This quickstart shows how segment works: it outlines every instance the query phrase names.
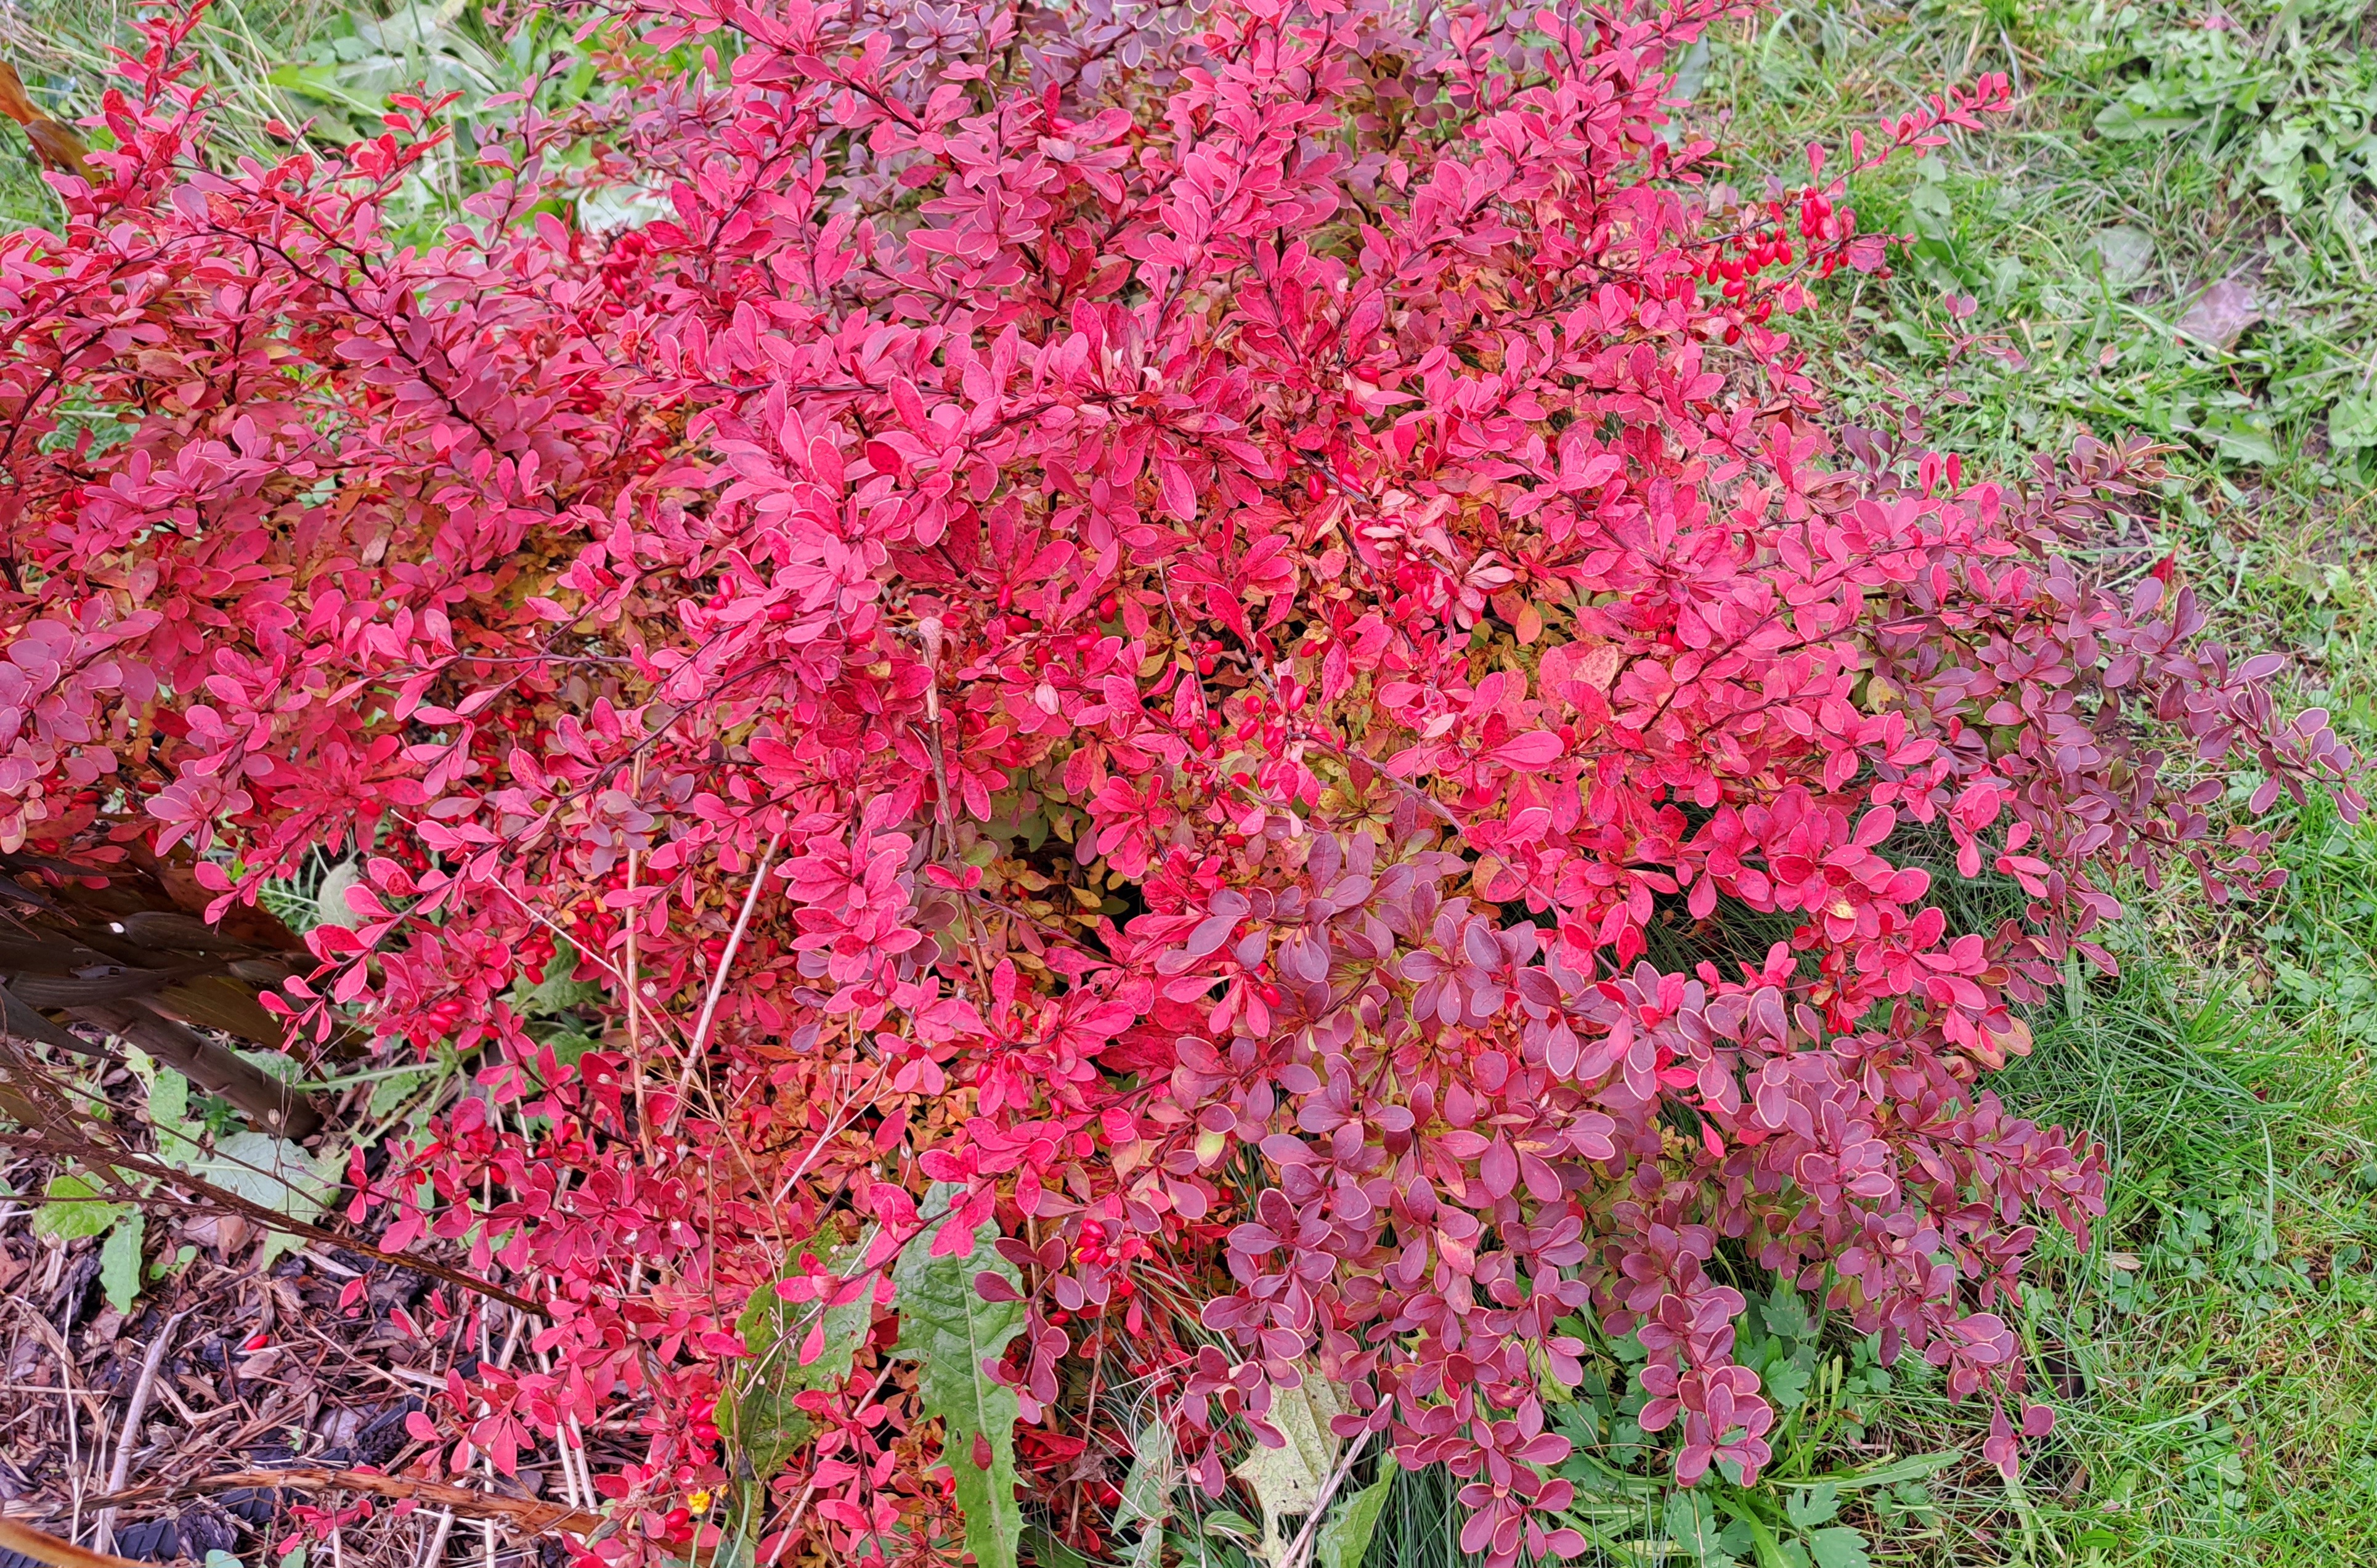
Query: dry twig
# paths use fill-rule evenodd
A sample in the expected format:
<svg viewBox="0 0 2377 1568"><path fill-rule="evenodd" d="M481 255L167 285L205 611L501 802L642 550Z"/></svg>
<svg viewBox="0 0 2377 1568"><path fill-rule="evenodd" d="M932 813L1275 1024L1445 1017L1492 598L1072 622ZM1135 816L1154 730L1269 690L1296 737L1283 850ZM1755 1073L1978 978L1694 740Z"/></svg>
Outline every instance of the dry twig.
<svg viewBox="0 0 2377 1568"><path fill-rule="evenodd" d="M603 1516L564 1504L506 1497L405 1476L351 1470L297 1468L245 1471L209 1477L176 1490L213 1490L244 1488L359 1491L391 1501L414 1501L463 1518L507 1523L533 1534L555 1532L583 1537L599 1530L604 1523Z"/></svg>
<svg viewBox="0 0 2377 1568"><path fill-rule="evenodd" d="M0 1517L0 1548L53 1568L149 1568L125 1559L85 1549L13 1520Z"/></svg>
<svg viewBox="0 0 2377 1568"><path fill-rule="evenodd" d="M189 1313L185 1311L169 1317L153 1337L143 1360L141 1370L127 1400L118 1435L113 1461L108 1476L107 1490L111 1494L122 1490L127 1479L131 1456L140 1438L140 1428L161 1364L179 1324ZM95 1538L98 1549L103 1552L113 1546L116 1510L111 1506L102 1511L97 1522Z"/></svg>

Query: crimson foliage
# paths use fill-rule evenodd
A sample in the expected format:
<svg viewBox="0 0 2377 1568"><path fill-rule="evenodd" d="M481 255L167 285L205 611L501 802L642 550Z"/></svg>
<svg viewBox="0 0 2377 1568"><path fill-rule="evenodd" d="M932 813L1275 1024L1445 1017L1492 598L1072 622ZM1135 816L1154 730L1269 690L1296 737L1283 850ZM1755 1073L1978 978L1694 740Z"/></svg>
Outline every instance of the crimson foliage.
<svg viewBox="0 0 2377 1568"><path fill-rule="evenodd" d="M2202 610L2155 577L2117 596L2056 551L2151 491L2151 449L2087 441L2013 488L1891 437L1835 438L1823 390L1778 323L1837 269L1883 264L1849 203L1849 177L2004 107L2001 78L1930 101L1760 200L1719 199L1705 145L1667 134L1662 62L1742 5L1687 0L1571 14L1383 0L1217 0L1209 8L1002 0L962 18L869 1L649 0L588 16L612 89L567 124L525 110L441 242L391 251L382 209L439 146L436 104L400 96L374 142L214 167L176 19L123 67L89 183L56 174L64 226L0 240L4 845L103 866L136 839L197 847L221 910L316 854L363 856L355 923L310 934L322 969L285 988L299 1049L359 1017L391 1053L452 1040L485 1084L350 1196L395 1250L446 1237L548 1302L551 1365L452 1385L446 1461L497 1463L624 1404L641 1410L649 1454L599 1484L664 1539L677 1494L726 1480L712 1415L746 1296L772 1287L798 1313L872 1299L879 1325L846 1384L800 1395L814 1422L766 1529L844 1556L956 1550L939 1451L888 1349L902 1249L963 1254L991 1221L1030 1305L1004 1361L1051 1486L1100 1415L1081 1384L1129 1375L1155 1391L1195 1478L1216 1490L1285 1387L1325 1377L1405 1466L1448 1466L1488 1560L1576 1550L1542 1387L1578 1377L1583 1329L1641 1335L1648 1430L1678 1427L1677 1479L1765 1464L1771 1410L1731 1351L1739 1277L1773 1270L1999 1408L1989 1456L2012 1468L2022 1362L2000 1315L2044 1216L2080 1237L2104 1200L2097 1152L2005 1113L1982 1077L2030 1044L2019 1010L2118 908L2114 880L2183 856L2216 895L2271 885L2257 836L2214 819L2225 763L2258 766L2274 792L2355 772L2320 715L2273 717L2275 658L2201 646ZM566 935L615 1025L574 1063L530 1035L512 1001ZM620 186L663 195L665 215L616 233L574 227L571 203Z"/></svg>

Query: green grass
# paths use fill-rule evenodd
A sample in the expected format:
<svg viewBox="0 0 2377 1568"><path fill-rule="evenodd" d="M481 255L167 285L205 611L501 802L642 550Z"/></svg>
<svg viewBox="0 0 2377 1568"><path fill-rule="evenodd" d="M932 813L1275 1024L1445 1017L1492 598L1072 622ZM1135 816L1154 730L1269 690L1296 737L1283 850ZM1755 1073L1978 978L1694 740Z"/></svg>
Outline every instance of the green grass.
<svg viewBox="0 0 2377 1568"><path fill-rule="evenodd" d="M2175 449L2157 517L2091 544L2103 570L2128 576L2171 550L2229 637L2298 655L2294 700L2325 705L2362 745L2377 743L2377 23L2337 3L2029 6L2019 0L1944 0L1926 6L1793 5L1718 34L1686 66L1693 128L1717 138L1742 189L1805 169L1801 153L1983 71L2012 71L2022 102L2007 125L1858 182L1864 221L1917 237L1890 281L1838 279L1800 330L1852 418L1888 424L1922 409L1933 438L2012 478L2081 431L2146 431ZM2085 1254L2050 1239L2019 1317L2036 1381L2060 1418L2012 1490L1976 1460L1820 1502L1813 1488L1768 1484L1759 1502L1783 1519L1774 1560L1844 1568L1849 1526L1875 1563L2142 1565L2377 1562L2377 1103L2367 1080L2377 1036L2377 828L2347 829L2322 801L2284 814L2289 889L2254 906L2214 910L2183 881L2137 896L2109 942L2124 962L2118 982L2074 980L2037 1018L2038 1048L1995 1084L2020 1113L2083 1128L2108 1147L2112 1207ZM265 118L348 114L386 71L444 72L464 90L508 46L461 14L413 46L327 0L226 0L207 37L210 70L229 96L232 139L257 138ZM1883 1371L1861 1340L1762 1318L1776 1376L1805 1382L1775 1473L1788 1480L1973 1444L1984 1413L1952 1404L1917 1365ZM87 105L121 0L0 0L0 42L54 111ZM1457 1526L1441 1477L1398 1482L1367 1561L1376 1568L1453 1568ZM1613 1485L1605 1501L1612 1542L1724 1525L1648 1488ZM21 159L0 158L0 222L45 221L54 204ZM1570 1413L1602 1457L1654 1469L1629 1452L1622 1399ZM2191 307L2220 281L2250 292L2255 319L2225 343ZM1977 301L1969 324L2024 360L1949 352L1949 294ZM1768 1561L1737 1535L1665 1562ZM1602 1562L1649 1560L1618 1545Z"/></svg>
<svg viewBox="0 0 2377 1568"><path fill-rule="evenodd" d="M261 128L268 118L303 119L302 101L273 84L269 78L313 50L324 30L341 21L340 6L309 0L219 0L197 38L205 78L221 96L220 149L226 153L254 151L271 156ZM131 47L140 9L136 0L0 0L0 50L17 68L34 104L56 118L72 122L93 112L105 87L113 84L112 48ZM61 211L17 128L9 125L0 136L12 156L0 156L0 221L11 226L54 222Z"/></svg>

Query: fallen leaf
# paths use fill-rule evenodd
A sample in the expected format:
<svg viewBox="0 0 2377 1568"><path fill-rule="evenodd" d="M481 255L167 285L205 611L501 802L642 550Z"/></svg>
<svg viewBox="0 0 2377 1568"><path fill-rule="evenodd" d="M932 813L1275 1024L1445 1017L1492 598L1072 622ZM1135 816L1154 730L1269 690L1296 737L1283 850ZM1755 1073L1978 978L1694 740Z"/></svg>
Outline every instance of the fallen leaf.
<svg viewBox="0 0 2377 1568"><path fill-rule="evenodd" d="M2251 281L2230 278L2210 285L2197 295L2178 325L2180 332L2203 343L2227 350L2250 328L2264 318Z"/></svg>
<svg viewBox="0 0 2377 1568"><path fill-rule="evenodd" d="M26 134L40 162L48 168L73 174L88 181L93 177L87 162L87 147L78 134L61 123L48 118L37 118L25 125Z"/></svg>
<svg viewBox="0 0 2377 1568"><path fill-rule="evenodd" d="M1269 1420L1287 1441L1280 1448L1255 1447L1234 1473L1254 1491L1263 1514L1264 1539L1254 1553L1267 1563L1279 1564L1288 1544L1283 1520L1310 1512L1336 1460L1341 1443L1328 1427L1332 1418L1344 1410L1344 1398L1315 1371L1306 1370L1301 1389L1274 1388Z"/></svg>
<svg viewBox="0 0 2377 1568"><path fill-rule="evenodd" d="M43 116L32 103L22 84L19 75L12 63L0 59L0 114L23 125Z"/></svg>
<svg viewBox="0 0 2377 1568"><path fill-rule="evenodd" d="M240 1252L257 1233L257 1227L245 1217L234 1215L203 1215L182 1226L184 1238L195 1246L219 1248L226 1261Z"/></svg>
<svg viewBox="0 0 2377 1568"><path fill-rule="evenodd" d="M2093 238L2105 283L2115 292L2124 292L2136 286L2145 278L2156 249L2153 238L2142 230L2127 225L2114 225L2096 231Z"/></svg>

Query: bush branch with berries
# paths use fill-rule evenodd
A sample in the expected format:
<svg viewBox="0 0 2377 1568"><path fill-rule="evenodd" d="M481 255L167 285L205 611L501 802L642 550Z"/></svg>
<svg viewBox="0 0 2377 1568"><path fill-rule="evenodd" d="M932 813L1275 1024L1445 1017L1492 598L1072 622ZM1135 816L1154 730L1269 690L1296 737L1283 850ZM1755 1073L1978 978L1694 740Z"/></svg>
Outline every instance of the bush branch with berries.
<svg viewBox="0 0 2377 1568"><path fill-rule="evenodd" d="M1600 1335L1639 1336L1645 1431L1671 1431L1676 1481L1766 1466L1773 1410L1733 1346L1743 1277L1781 1278L1995 1410L1990 1461L2047 1427L2002 1311L2045 1223L2082 1237L2105 1203L2100 1153L2006 1112L1987 1079L2031 1043L2023 1011L2120 911L2119 881L2186 864L2218 898L2272 886L2264 837L2220 814L2226 765L2357 805L2358 769L2317 714L2275 712L2276 656L2207 646L2194 597L2154 577L2118 595L2058 552L2159 478L2149 445L2090 439L2016 484L1839 423L1784 321L1889 254L1855 211L1852 177L1984 125L2008 103L2002 78L1946 90L1752 202L1720 202L1708 143L1670 135L1666 63L1741 4L1685 0L1564 12L1374 0L986 6L962 28L881 1L622 0L579 13L605 52L610 94L566 125L524 107L438 244L392 250L382 212L441 144L440 102L399 95L377 138L266 166L210 162L186 15L156 18L108 95L88 178L55 172L62 225L0 238L0 525L7 533L0 847L102 875L128 855L192 854L218 919L316 856L356 859L351 921L307 933L317 968L269 994L298 1051L465 1052L482 1086L352 1185L343 1216L390 1251L448 1247L540 1302L539 1370L483 1368L418 1421L440 1468L517 1460L572 1423L635 1411L643 1454L592 1481L631 1527L586 1549L612 1562L683 1549L687 1493L747 1488L759 1562L1011 1555L1012 1472L1045 1503L1121 1442L1097 1392L1129 1380L1199 1485L1283 1438L1282 1400L1460 1484L1463 1547L1500 1565L1581 1549L1545 1403ZM973 1427L936 1395L926 1303L997 1324ZM546 971L601 987L604 1037L566 1060L517 1005ZM616 232L574 226L562 200L608 187L665 197L665 216ZM789 1390L759 1445L749 1369L777 1360ZM1965 929L1941 883L1998 889L2004 917Z"/></svg>

